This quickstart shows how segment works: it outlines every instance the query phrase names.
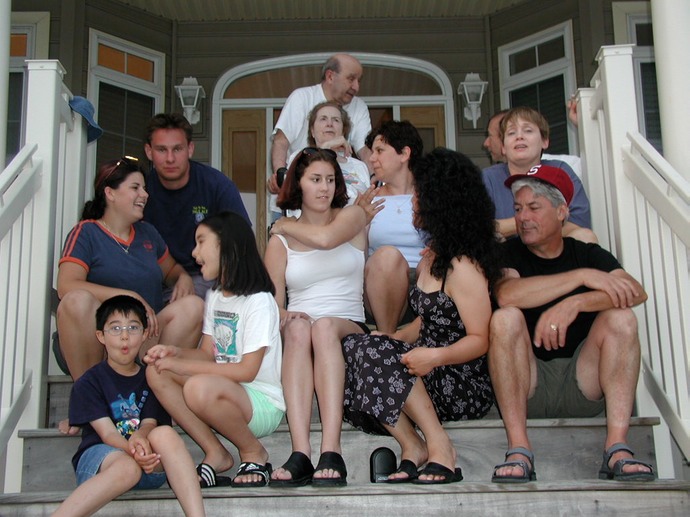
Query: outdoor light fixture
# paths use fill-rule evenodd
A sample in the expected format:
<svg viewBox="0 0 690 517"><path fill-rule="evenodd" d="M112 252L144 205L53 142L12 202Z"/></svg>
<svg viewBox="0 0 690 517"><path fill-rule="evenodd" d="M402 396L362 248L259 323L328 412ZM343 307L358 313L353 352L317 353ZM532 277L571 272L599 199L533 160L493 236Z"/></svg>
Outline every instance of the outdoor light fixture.
<svg viewBox="0 0 690 517"><path fill-rule="evenodd" d="M464 109L464 117L473 122L473 128L476 129L478 119L481 115L481 111L480 107L484 93L485 93L488 83L487 81L482 81L478 73L467 73L463 81L458 88L458 93L463 96L467 105Z"/></svg>
<svg viewBox="0 0 690 517"><path fill-rule="evenodd" d="M183 80L181 85L176 85L175 89L180 99L184 114L190 124L195 124L199 122L200 118L200 112L197 108L200 99L205 98L205 92L203 87L199 85L195 77L185 77Z"/></svg>

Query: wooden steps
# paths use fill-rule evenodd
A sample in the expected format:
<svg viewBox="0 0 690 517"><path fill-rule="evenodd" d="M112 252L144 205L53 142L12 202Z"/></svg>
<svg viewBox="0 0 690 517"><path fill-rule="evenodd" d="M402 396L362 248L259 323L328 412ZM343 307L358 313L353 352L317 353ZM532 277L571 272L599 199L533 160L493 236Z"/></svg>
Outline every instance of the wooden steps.
<svg viewBox="0 0 690 517"><path fill-rule="evenodd" d="M425 515L443 516L448 515L525 515L542 516L565 515L645 516L656 517L686 516L690 507L690 482L658 481L651 483L621 483L609 481L540 481L522 485L498 485L490 483L466 482L450 485L423 487L415 485L373 485L351 486L335 489L320 489L309 487L290 489L262 488L245 489L221 488L203 491L207 515L316 516L330 515L349 516L406 516L419 517ZM171 490L162 488L154 491L129 492L104 507L97 515L102 516L144 515L166 516L181 515L181 510ZM21 516L25 517L49 515L66 496L67 492L45 492L38 494L15 494L0 496L0 515L6 517Z"/></svg>
<svg viewBox="0 0 690 517"><path fill-rule="evenodd" d="M529 420L529 434L533 445L538 481L522 485L500 485L490 483L493 466L502 460L506 446L505 431L497 411L493 409L486 419L445 424L458 452L457 464L463 469L464 481L458 484L434 486L371 484L369 480L369 456L376 447L387 446L400 454L393 438L363 434L344 423L342 438L343 455L348 466L348 487L321 490L310 486L296 489L262 488L247 489L223 488L203 490L208 516L258 512L262 515L329 515L360 516L455 515L460 512L481 515L529 514L534 515L649 515L654 517L690 514L690 483L686 481L661 480L650 483L623 483L597 480L605 434L605 418ZM0 516L49 515L74 488L75 480L70 460L81 438L63 436L55 428L19 431L24 443L23 493L0 495ZM97 515L182 515L173 492L166 487L151 491L129 492L106 506ZM657 418L633 418L628 440L640 459L655 464L652 427L660 422ZM45 424L53 427L65 416L71 383L66 376L49 378L50 395ZM287 426L283 424L276 432L262 440L275 467L283 464L290 452L290 440ZM320 426L315 416L312 428L312 461L318 461ZM196 462L201 460L203 454L187 435L180 431ZM236 458L236 450L226 439L220 439Z"/></svg>

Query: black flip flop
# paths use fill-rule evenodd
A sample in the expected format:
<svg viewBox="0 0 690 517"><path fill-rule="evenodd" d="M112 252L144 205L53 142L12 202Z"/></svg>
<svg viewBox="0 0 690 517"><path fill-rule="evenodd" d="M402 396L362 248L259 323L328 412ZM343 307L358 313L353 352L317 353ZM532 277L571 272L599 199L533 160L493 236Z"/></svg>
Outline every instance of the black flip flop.
<svg viewBox="0 0 690 517"><path fill-rule="evenodd" d="M419 475L418 469L416 465L413 461L406 459L402 459L399 468L392 474L398 473L402 473L407 474L407 478L395 478L391 479L389 477L386 481L387 483L392 484L410 483L417 479Z"/></svg>
<svg viewBox="0 0 690 517"><path fill-rule="evenodd" d="M311 483L314 470L314 468L308 456L302 452L296 451L291 453L289 458L281 468L291 473L291 479L271 479L269 487L297 487L304 486Z"/></svg>
<svg viewBox="0 0 690 517"><path fill-rule="evenodd" d="M214 468L206 463L200 463L196 468L197 473L201 479L200 480L200 487L202 488L226 487L231 486L231 478L226 476L218 476Z"/></svg>
<svg viewBox="0 0 690 517"><path fill-rule="evenodd" d="M396 470L396 457L394 452L390 449L386 447L379 447L373 451L370 457L370 479L371 483L377 483L388 482L388 476Z"/></svg>
<svg viewBox="0 0 690 517"><path fill-rule="evenodd" d="M347 485L347 471L344 460L340 454L336 452L331 451L322 453L316 466L315 471L330 469L337 471L340 475L338 478L318 478L312 477L312 486L317 487L326 487L343 486Z"/></svg>
<svg viewBox="0 0 690 517"><path fill-rule="evenodd" d="M444 476L444 478L439 480L423 480L419 478L413 480L412 483L417 484L429 485L444 484L459 482L463 479L461 468L456 468L452 470L436 462L429 462L419 473L419 475L435 475Z"/></svg>

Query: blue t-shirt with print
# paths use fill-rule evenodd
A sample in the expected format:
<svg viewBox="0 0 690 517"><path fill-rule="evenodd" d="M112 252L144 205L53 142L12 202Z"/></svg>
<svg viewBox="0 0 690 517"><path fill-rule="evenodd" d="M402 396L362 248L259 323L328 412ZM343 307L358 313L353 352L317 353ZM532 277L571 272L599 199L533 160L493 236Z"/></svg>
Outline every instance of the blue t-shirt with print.
<svg viewBox="0 0 690 517"><path fill-rule="evenodd" d="M197 225L206 217L224 211L232 211L242 216L251 224L238 190L234 183L221 172L209 166L190 160L190 175L188 183L180 189L172 190L165 188L161 183L154 168L147 176L146 185L149 196L144 212L144 219L155 226L168 246L173 257L189 274L199 274L200 268L191 254L195 244L195 233Z"/></svg>
<svg viewBox="0 0 690 517"><path fill-rule="evenodd" d="M128 439L139 427L142 420L153 417L159 425L170 424L170 417L160 404L146 381L145 367L141 367L134 376L124 376L115 371L104 361L92 367L75 382L72 388L69 407L69 419L70 425L82 427L82 439L77 451L72 460L75 470L84 451L92 446L103 443L100 437L90 424L90 422L106 417L110 418L122 436Z"/></svg>

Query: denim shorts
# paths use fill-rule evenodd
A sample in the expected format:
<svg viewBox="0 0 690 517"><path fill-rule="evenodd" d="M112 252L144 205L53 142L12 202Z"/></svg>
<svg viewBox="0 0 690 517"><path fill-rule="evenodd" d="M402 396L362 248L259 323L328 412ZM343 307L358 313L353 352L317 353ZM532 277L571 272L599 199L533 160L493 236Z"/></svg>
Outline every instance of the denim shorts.
<svg viewBox="0 0 690 517"><path fill-rule="evenodd" d="M126 453L120 449L102 443L90 447L83 453L79 460L76 471L77 485L80 485L97 474L103 461L107 455L116 452ZM150 489L154 489L158 488L166 482L166 476L164 472L155 472L148 475L142 471L141 477L137 484L132 488L133 490Z"/></svg>
<svg viewBox="0 0 690 517"><path fill-rule="evenodd" d="M252 407L252 418L248 425L249 429L255 437L260 438L269 435L274 432L284 417L284 412L271 403L267 396L263 393L255 389L243 384L242 386L245 390L250 400Z"/></svg>

